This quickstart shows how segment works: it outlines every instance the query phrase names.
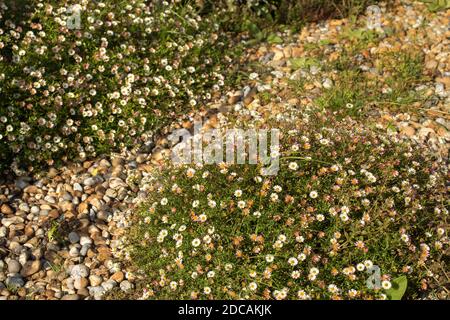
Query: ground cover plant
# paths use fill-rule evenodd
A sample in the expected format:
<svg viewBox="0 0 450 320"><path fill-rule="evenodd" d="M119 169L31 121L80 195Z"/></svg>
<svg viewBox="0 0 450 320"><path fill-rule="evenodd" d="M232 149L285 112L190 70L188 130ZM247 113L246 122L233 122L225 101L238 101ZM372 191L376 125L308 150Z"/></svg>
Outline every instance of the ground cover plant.
<svg viewBox="0 0 450 320"><path fill-rule="evenodd" d="M402 50L394 47L377 52L371 53L370 48L384 40L387 35L356 25L344 29L336 39L324 40L307 48L306 56L290 60L291 69L303 72L302 76L292 79L291 85L296 96L304 96L313 87L314 83L321 82L324 74L328 76L329 85L324 82L320 89L315 92L313 97L317 106L335 111L344 110L347 104L347 114L360 117L366 116L376 109L385 109L398 111L417 112L417 106L426 102L431 97L426 92L428 88L423 84L428 84L431 79L424 67L425 59L419 45L413 42L409 47ZM329 47L337 46L337 42L344 44L331 53L324 54Z"/></svg>
<svg viewBox="0 0 450 320"><path fill-rule="evenodd" d="M412 145L375 132L349 118L338 122L330 112L312 112L284 118L290 120L283 124L286 133L282 141L280 173L273 177L261 177L259 167L252 165L221 165L188 166L168 171L139 211L139 220L134 228L130 258L145 274L144 296L159 299L387 299L397 297L391 286L407 283L406 298L419 298L421 291L433 285L448 261L442 258L448 247L448 201L445 184L447 172L443 166ZM381 269L380 289L367 287L367 269L374 265Z"/></svg>
<svg viewBox="0 0 450 320"><path fill-rule="evenodd" d="M34 164L52 163L61 159L83 159L114 150L119 150L134 143L149 141L152 133L176 115L193 109L219 92L225 83L224 70L230 69L229 40L219 29L220 13L200 16L197 7L177 2L132 0L134 1L83 1L73 10L71 1L32 1L28 13L16 10L22 16L16 20L11 2L2 3L0 7L0 74L1 88L0 127L0 148L2 169L12 164L23 169L30 169ZM81 11L79 29L70 28L71 19L76 9Z"/></svg>

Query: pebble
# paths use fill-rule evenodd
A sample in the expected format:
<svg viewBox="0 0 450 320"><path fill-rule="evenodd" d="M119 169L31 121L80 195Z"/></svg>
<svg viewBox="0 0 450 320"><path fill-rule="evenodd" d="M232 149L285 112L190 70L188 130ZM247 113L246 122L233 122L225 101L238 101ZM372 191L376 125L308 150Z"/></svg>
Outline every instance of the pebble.
<svg viewBox="0 0 450 320"><path fill-rule="evenodd" d="M2 204L0 208L0 212L6 215L10 215L14 213L14 212L11 207L7 204Z"/></svg>
<svg viewBox="0 0 450 320"><path fill-rule="evenodd" d="M32 206L30 210L30 212L34 215L38 214L40 212L40 208L37 206Z"/></svg>
<svg viewBox="0 0 450 320"><path fill-rule="evenodd" d="M102 281L103 281L101 277L96 275L92 275L89 277L90 285L94 287L101 285Z"/></svg>
<svg viewBox="0 0 450 320"><path fill-rule="evenodd" d="M98 300L99 299L104 295L106 291L104 287L102 286L92 286L87 289L89 289L89 293L91 296L95 296L93 297Z"/></svg>
<svg viewBox="0 0 450 320"><path fill-rule="evenodd" d="M74 280L74 288L77 289L82 289L87 287L89 283L88 279L84 278L78 278Z"/></svg>
<svg viewBox="0 0 450 320"><path fill-rule="evenodd" d="M125 187L128 185L119 178L112 178L109 180L109 184L110 188L115 189L117 189L121 187Z"/></svg>
<svg viewBox="0 0 450 320"><path fill-rule="evenodd" d="M61 299L62 300L80 300L80 296L77 294L66 294L68 295L64 295Z"/></svg>
<svg viewBox="0 0 450 320"><path fill-rule="evenodd" d="M19 273L22 267L20 263L18 261L11 259L10 261L9 259L7 266L8 264L8 272L11 273Z"/></svg>
<svg viewBox="0 0 450 320"><path fill-rule="evenodd" d="M23 266L21 271L21 275L24 277L28 277L36 273L40 270L41 266L41 262L38 260L34 260L36 261L27 261Z"/></svg>
<svg viewBox="0 0 450 320"><path fill-rule="evenodd" d="M124 276L123 272L119 271L115 272L111 277L111 279L112 279L117 282L119 283L123 281L124 280Z"/></svg>
<svg viewBox="0 0 450 320"><path fill-rule="evenodd" d="M127 280L120 282L120 288L122 291L127 292L133 289L133 284L131 283Z"/></svg>
<svg viewBox="0 0 450 320"><path fill-rule="evenodd" d="M79 252L80 255L82 256L86 256L88 251L90 247L90 245L88 244L84 245L83 245Z"/></svg>
<svg viewBox="0 0 450 320"><path fill-rule="evenodd" d="M10 276L12 277L8 277L5 282L6 285L13 288L18 288L23 287L25 283L21 276Z"/></svg>
<svg viewBox="0 0 450 320"><path fill-rule="evenodd" d="M73 279L84 278L88 277L90 272L88 267L82 264L78 264L73 266L70 272L70 274Z"/></svg>
<svg viewBox="0 0 450 320"><path fill-rule="evenodd" d="M80 254L80 252L78 248L74 246L75 247L71 247L69 251L69 256L72 257L78 257Z"/></svg>
<svg viewBox="0 0 450 320"><path fill-rule="evenodd" d="M80 240L80 239L79 235L75 232L71 232L68 234L68 238L70 242L71 243L73 244L79 242Z"/></svg>
<svg viewBox="0 0 450 320"><path fill-rule="evenodd" d="M322 84L322 86L326 89L331 89L333 85L333 83L331 79L327 78L326 78Z"/></svg>
<svg viewBox="0 0 450 320"><path fill-rule="evenodd" d="M106 290L104 291L109 291L116 287L117 286L117 282L115 280L111 279L108 280L102 283L102 287Z"/></svg>

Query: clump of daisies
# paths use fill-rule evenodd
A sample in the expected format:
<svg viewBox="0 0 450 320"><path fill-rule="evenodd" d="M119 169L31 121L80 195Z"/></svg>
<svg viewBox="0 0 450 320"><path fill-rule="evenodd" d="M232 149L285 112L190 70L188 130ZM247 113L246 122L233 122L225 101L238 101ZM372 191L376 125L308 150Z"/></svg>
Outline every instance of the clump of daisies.
<svg viewBox="0 0 450 320"><path fill-rule="evenodd" d="M149 199L137 212L130 252L131 259L145 276L146 285L157 299L386 299L395 279L404 275L408 278L407 298L415 298L434 285L448 257L448 191L444 183L448 172L447 164L435 159L417 146L374 131L349 118L336 122L330 112L297 112L293 114L284 113L272 124L283 131L280 170L276 176L262 176L259 165L229 165L222 163L215 165L190 165L169 169L161 175ZM375 287L369 284L375 268L379 268L379 283Z"/></svg>
<svg viewBox="0 0 450 320"><path fill-rule="evenodd" d="M112 0L96 1L80 0L77 5L67 0L41 0L34 3L29 13L15 19L15 11L27 12L25 7L19 9L13 2L0 2L0 127L0 169L10 167L32 171L34 165L46 162L52 164L62 159L83 159L113 150L121 150L136 143L148 142L155 131L178 115L191 111L219 95L225 84L225 70L230 70L234 49L230 51L230 37L221 31L221 17L227 13L218 10L201 16L198 8L180 1L155 1L133 0L120 2Z"/></svg>

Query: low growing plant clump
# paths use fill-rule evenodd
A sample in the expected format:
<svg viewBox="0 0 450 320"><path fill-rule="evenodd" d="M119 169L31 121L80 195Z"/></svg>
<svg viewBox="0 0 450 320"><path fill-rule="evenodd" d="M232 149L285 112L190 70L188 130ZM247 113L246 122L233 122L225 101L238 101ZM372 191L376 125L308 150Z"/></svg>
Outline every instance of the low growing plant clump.
<svg viewBox="0 0 450 320"><path fill-rule="evenodd" d="M188 112L221 91L225 83L225 70L229 69L232 59L226 55L231 52L229 38L219 30L220 12L200 16L196 7L176 1L90 1L84 0L74 7L73 1L28 1L30 13L24 13L26 6L18 7L12 1L0 2L0 169L8 167L13 162L13 168L32 169L32 165L41 164L46 161L51 164L61 159L82 159L113 150L119 150L134 143L148 141L153 131L177 115Z"/></svg>
<svg viewBox="0 0 450 320"><path fill-rule="evenodd" d="M280 170L276 176L261 176L258 165L195 165L172 169L163 174L150 197L140 210L131 241L130 258L146 276L145 298L185 299L393 299L401 296L407 282L406 298L416 298L439 281L440 264L448 263L448 193L444 182L448 172L445 164L428 156L415 146L398 140L395 136L383 136L347 118L340 122L334 122L332 113L302 114L277 126L283 126ZM380 288L367 286L374 266L380 269Z"/></svg>

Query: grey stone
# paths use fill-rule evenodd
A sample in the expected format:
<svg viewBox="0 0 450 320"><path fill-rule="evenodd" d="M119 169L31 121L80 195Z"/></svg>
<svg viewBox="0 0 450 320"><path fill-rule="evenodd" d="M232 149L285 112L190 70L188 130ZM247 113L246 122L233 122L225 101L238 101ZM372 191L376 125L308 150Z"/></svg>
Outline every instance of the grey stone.
<svg viewBox="0 0 450 320"><path fill-rule="evenodd" d="M22 267L20 263L16 260L12 259L8 261L8 272L11 273L19 273Z"/></svg>
<svg viewBox="0 0 450 320"><path fill-rule="evenodd" d="M72 278L74 279L81 278L85 278L89 276L90 271L88 267L82 264L78 264L73 266L70 272Z"/></svg>
<svg viewBox="0 0 450 320"><path fill-rule="evenodd" d="M83 184L86 186L92 186L99 183L103 181L103 179L99 176L94 176L96 177L91 177L84 179Z"/></svg>
<svg viewBox="0 0 450 320"><path fill-rule="evenodd" d="M120 289L125 292L126 292L133 289L133 284L128 281L129 280L125 280L120 283Z"/></svg>
<svg viewBox="0 0 450 320"><path fill-rule="evenodd" d="M109 181L109 187L113 189L117 189L121 187L126 187L127 185L122 179L118 178L111 178Z"/></svg>
<svg viewBox="0 0 450 320"><path fill-rule="evenodd" d="M87 253L90 247L90 244L86 244L84 245L83 245L80 251L80 255L82 256L86 256Z"/></svg>
<svg viewBox="0 0 450 320"><path fill-rule="evenodd" d="M68 236L69 241L73 244L79 242L80 240L80 239L79 235L75 232L70 232Z"/></svg>
<svg viewBox="0 0 450 320"><path fill-rule="evenodd" d="M30 210L31 213L35 215L39 213L40 212L40 208L37 206L32 206Z"/></svg>
<svg viewBox="0 0 450 320"><path fill-rule="evenodd" d="M89 293L90 295L95 297L99 297L103 296L106 291L105 290L102 286L92 286L87 289L89 289Z"/></svg>
<svg viewBox="0 0 450 320"><path fill-rule="evenodd" d="M21 276L16 275L14 276L8 277L5 282L6 285L13 288L18 288L23 287L25 283Z"/></svg>
<svg viewBox="0 0 450 320"><path fill-rule="evenodd" d="M114 280L110 279L108 280L101 284L101 285L106 291L110 291L111 290L117 286L117 282Z"/></svg>

